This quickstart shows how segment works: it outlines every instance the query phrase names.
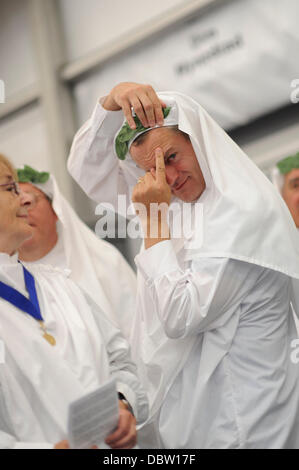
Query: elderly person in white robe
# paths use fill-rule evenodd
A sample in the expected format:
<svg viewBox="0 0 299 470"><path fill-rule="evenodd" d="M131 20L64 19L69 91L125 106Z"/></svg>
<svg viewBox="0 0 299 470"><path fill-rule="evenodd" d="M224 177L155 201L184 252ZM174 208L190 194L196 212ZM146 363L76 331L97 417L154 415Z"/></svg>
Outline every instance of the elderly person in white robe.
<svg viewBox="0 0 299 470"><path fill-rule="evenodd" d="M271 174L273 183L281 194L287 205L290 211L296 226L299 230L299 152L294 155L289 156L279 161L273 169Z"/></svg>
<svg viewBox="0 0 299 470"><path fill-rule="evenodd" d="M1 156L0 161L0 336L2 354L0 365L0 448L7 448L62 448L67 448L67 410L71 402L94 390L111 378L115 377L119 396L119 420L115 432L107 436L106 443L113 448L131 448L136 443L136 422L143 422L147 416L147 399L139 384L135 371L136 367L130 360L127 342L91 299L85 297L77 285L67 278L68 272L36 264L31 273L17 260L17 251L20 245L32 236L32 229L27 220L27 213L23 196L19 193L14 170L8 160Z"/></svg>
<svg viewBox="0 0 299 470"><path fill-rule="evenodd" d="M18 169L18 176L28 213L28 222L32 228L32 238L25 241L19 249L19 257L29 269L34 264L43 264L70 270L70 278L91 296L100 307L122 332L127 340L130 334L135 311L136 287L136 277L132 269L119 252L112 244L98 238L81 220L59 190L54 176L46 172L39 172L25 164L24 169Z"/></svg>
<svg viewBox="0 0 299 470"><path fill-rule="evenodd" d="M294 155L286 157L278 162L272 169L271 174L272 181L274 185L283 198L288 207L294 222L297 228L297 242L299 247L299 152ZM294 293L297 294L295 298L296 300L296 312L299 312L299 281L294 279L293 284ZM294 316L298 332L299 334L299 320L295 312Z"/></svg>
<svg viewBox="0 0 299 470"><path fill-rule="evenodd" d="M287 209L271 184L241 150L199 105L189 97L173 92L155 93L150 86L122 82L98 103L91 118L78 132L74 140L68 164L69 171L85 191L96 200L117 204L117 194L128 194L136 204L145 235L144 246L136 259L139 278L136 322L132 337L133 349L144 386L148 389L150 404L150 419L144 429L143 439L150 445L171 448L297 448L299 444L299 429L298 410L299 396L298 367L290 360L291 342L297 336L291 309L291 277L299 278L299 252L296 242L296 232ZM154 237L148 232L152 220L140 208L163 202L174 215L170 221L164 211L156 221L161 231ZM179 237L174 235L175 223L188 204L191 228ZM195 217L199 203L202 210L202 218ZM155 442L149 431L157 430Z"/></svg>

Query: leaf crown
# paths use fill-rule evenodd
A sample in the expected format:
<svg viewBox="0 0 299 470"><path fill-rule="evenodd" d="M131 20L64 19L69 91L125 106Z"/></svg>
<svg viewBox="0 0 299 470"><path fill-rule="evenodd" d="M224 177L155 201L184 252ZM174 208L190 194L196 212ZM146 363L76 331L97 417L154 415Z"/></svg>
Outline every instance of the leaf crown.
<svg viewBox="0 0 299 470"><path fill-rule="evenodd" d="M286 157L287 158L285 158L276 164L281 174L285 174L290 172L292 169L299 168L299 153L298 151L295 155Z"/></svg>
<svg viewBox="0 0 299 470"><path fill-rule="evenodd" d="M144 127L137 116L134 116L134 120L136 125L136 129L131 129L127 121L124 124L120 130L115 140L115 148L117 156L121 160L125 160L125 158L129 148L129 144L137 135L145 131L149 130L149 128ZM167 107L163 109L163 113L164 119L167 117L172 107Z"/></svg>
<svg viewBox="0 0 299 470"><path fill-rule="evenodd" d="M50 172L39 172L31 167L25 164L23 169L17 169L18 179L20 183L46 183L48 180L50 176Z"/></svg>

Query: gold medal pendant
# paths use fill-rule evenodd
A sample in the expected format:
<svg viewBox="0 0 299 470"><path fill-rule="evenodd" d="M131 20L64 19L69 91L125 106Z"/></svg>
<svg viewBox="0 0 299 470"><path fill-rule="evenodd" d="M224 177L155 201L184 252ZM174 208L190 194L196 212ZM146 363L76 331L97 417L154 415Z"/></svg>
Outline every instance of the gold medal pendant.
<svg viewBox="0 0 299 470"><path fill-rule="evenodd" d="M54 337L46 332L44 332L43 338L44 338L53 346L57 345L56 344L56 341Z"/></svg>
<svg viewBox="0 0 299 470"><path fill-rule="evenodd" d="M48 333L47 332L44 323L45 322L39 321L40 326L44 333L43 336L46 340L47 341L53 346L55 346L56 345L56 341L54 337Z"/></svg>

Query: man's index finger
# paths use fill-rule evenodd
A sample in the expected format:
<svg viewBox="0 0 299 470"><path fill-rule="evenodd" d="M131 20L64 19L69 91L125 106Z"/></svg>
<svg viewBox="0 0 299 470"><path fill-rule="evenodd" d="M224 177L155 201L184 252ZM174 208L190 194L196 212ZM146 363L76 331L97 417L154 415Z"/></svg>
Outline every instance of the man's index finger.
<svg viewBox="0 0 299 470"><path fill-rule="evenodd" d="M156 178L158 182L164 182L166 179L165 168L164 155L162 149L161 150L160 148L156 150Z"/></svg>

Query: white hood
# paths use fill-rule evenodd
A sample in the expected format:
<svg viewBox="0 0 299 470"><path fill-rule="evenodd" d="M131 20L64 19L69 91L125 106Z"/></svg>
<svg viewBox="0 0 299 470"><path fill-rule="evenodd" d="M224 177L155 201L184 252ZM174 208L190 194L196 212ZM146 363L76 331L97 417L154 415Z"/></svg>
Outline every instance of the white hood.
<svg viewBox="0 0 299 470"><path fill-rule="evenodd" d="M298 235L289 212L279 195L267 178L245 154L217 124L199 104L189 97L177 92L159 92L159 98L172 108L164 123L177 121L179 129L189 134L194 149L206 183L206 189L197 202L203 203L203 243L197 243L196 230L193 235L193 248L190 252L190 258L199 257L227 257L251 263L282 272L292 277L299 278L299 256ZM126 160L120 162L131 192L139 177L144 174L128 154Z"/></svg>

